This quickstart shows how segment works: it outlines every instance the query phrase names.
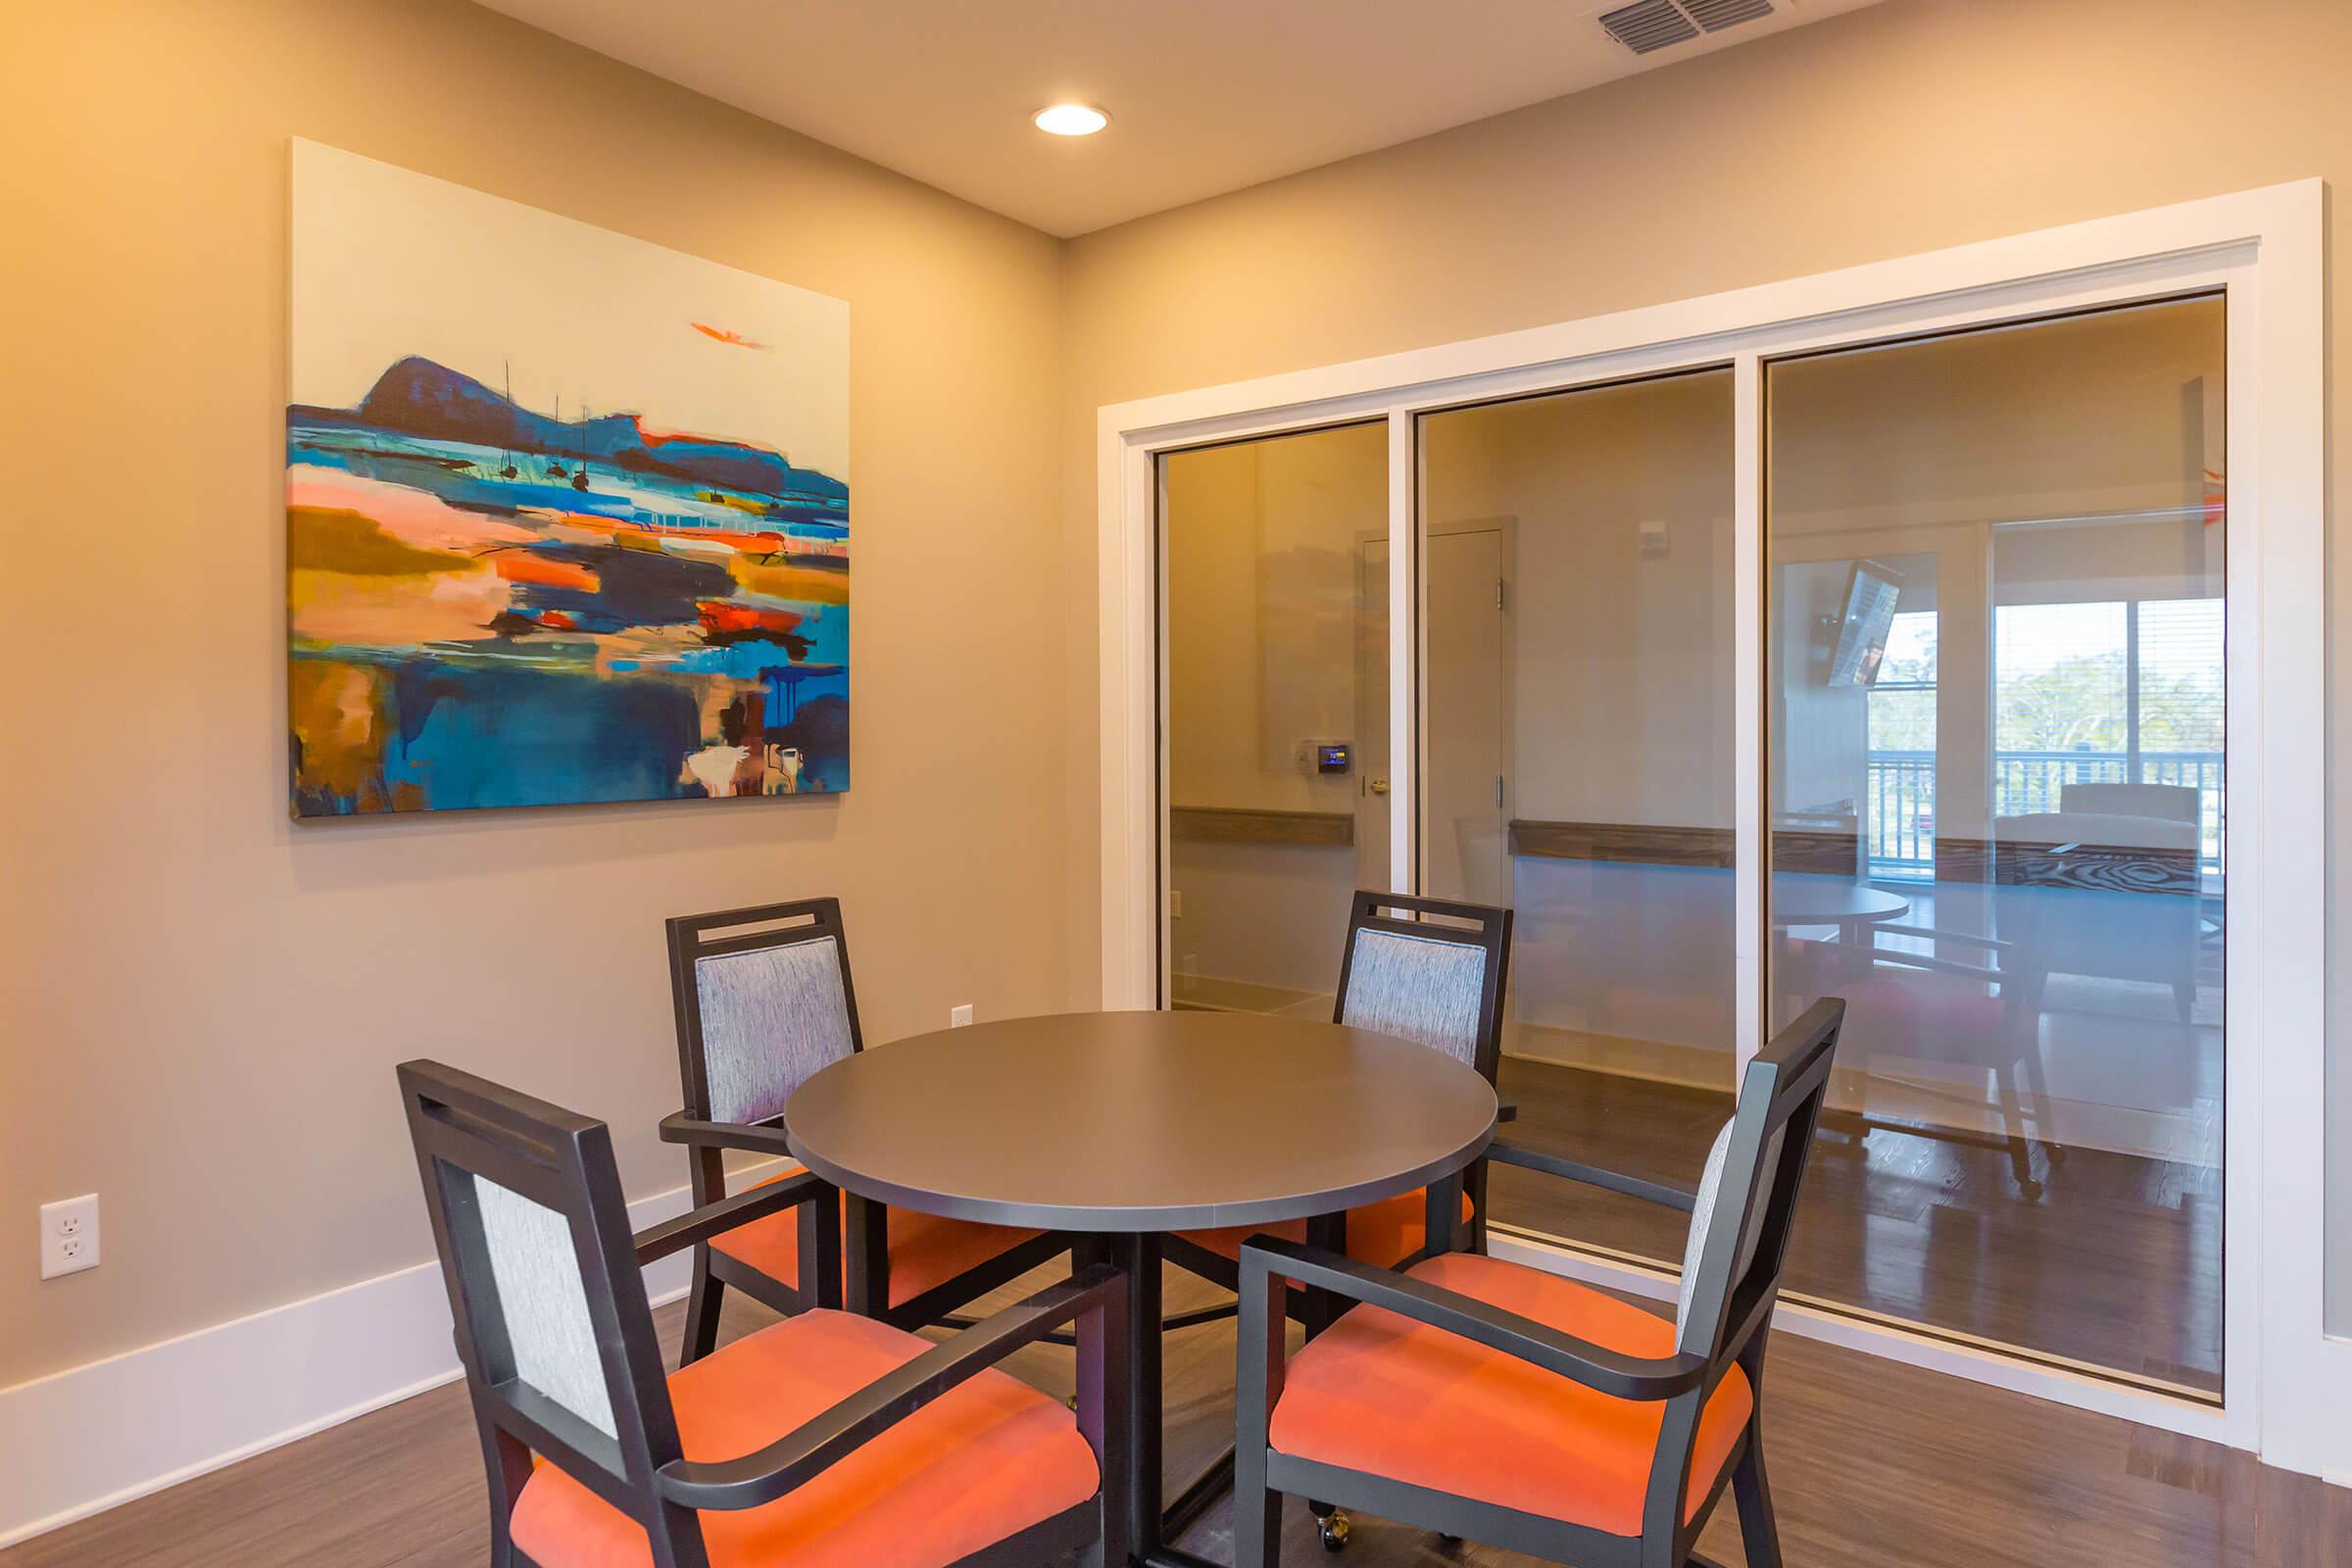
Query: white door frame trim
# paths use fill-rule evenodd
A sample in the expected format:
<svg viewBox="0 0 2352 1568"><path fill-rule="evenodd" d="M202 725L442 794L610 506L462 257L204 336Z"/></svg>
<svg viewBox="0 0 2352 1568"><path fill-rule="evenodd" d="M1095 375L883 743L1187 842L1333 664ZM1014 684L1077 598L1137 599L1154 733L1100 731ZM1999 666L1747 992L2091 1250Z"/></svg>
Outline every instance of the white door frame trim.
<svg viewBox="0 0 2352 1568"><path fill-rule="evenodd" d="M1419 660L1415 423L1420 414L1447 406L1707 366L1733 368L1737 401L1738 834L1736 960L1743 1054L1758 1043L1763 979L1760 401L1765 361L1811 349L2219 287L2229 298L2230 912L2227 933L2229 1061L2226 1089L2226 1388L2221 1409L2018 1365L1999 1368L1898 1331L1856 1328L1852 1339L1870 1349L2259 1451L2270 1462L2311 1473L2352 1478L2352 1424L2329 1419L2352 1402L2352 1343L2324 1337L2326 918L2324 772L2327 735L2325 268L2324 184L2313 178L1599 317L1103 407L1098 412L1102 1004L1118 1008L1158 1004L1161 873L1161 552L1156 523L1157 455L1174 448L1382 416L1391 431L1393 867L1400 888L1416 870L1415 698Z"/></svg>

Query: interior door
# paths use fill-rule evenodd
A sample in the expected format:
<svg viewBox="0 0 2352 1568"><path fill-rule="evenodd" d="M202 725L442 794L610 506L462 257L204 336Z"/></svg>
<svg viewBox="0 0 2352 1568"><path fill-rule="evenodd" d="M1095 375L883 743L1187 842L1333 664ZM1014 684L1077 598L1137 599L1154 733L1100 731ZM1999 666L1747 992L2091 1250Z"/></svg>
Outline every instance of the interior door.
<svg viewBox="0 0 2352 1568"><path fill-rule="evenodd" d="M1388 512L1386 424L1364 423L1175 452L1161 459L1166 562L1167 999L1176 1006L1328 1016L1360 852L1387 853L1387 800L1364 791L1367 770L1355 748L1367 737L1388 744L1387 571L1366 571L1358 542L1379 536Z"/></svg>

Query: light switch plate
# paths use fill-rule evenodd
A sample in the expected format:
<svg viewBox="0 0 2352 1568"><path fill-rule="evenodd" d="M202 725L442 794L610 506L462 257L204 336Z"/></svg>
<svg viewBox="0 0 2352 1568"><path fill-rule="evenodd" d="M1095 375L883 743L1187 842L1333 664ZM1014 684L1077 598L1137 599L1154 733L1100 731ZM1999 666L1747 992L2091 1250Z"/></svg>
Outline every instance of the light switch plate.
<svg viewBox="0 0 2352 1568"><path fill-rule="evenodd" d="M970 1026L974 1020L973 1004L965 1004L953 1007L951 1015L951 1027Z"/></svg>

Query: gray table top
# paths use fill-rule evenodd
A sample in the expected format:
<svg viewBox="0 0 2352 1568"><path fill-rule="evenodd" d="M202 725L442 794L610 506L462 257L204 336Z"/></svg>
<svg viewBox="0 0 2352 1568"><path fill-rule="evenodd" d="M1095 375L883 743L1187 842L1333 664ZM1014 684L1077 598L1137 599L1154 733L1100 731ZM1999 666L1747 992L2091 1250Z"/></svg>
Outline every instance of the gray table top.
<svg viewBox="0 0 2352 1568"><path fill-rule="evenodd" d="M1769 904L1771 924L1780 927L1887 921L1907 913L1912 906L1904 899L1847 878L1816 873L1783 872L1772 875Z"/></svg>
<svg viewBox="0 0 2352 1568"><path fill-rule="evenodd" d="M1074 1014L990 1022L877 1046L817 1072L791 1097L784 1118L792 1149L810 1169L848 1191L891 1204L969 1220L1056 1230L1141 1232L1273 1223L1389 1198L1460 1171L1488 1145L1496 1124L1496 1096L1477 1072L1440 1052L1394 1037L1324 1022L1210 1012L1142 1011Z"/></svg>

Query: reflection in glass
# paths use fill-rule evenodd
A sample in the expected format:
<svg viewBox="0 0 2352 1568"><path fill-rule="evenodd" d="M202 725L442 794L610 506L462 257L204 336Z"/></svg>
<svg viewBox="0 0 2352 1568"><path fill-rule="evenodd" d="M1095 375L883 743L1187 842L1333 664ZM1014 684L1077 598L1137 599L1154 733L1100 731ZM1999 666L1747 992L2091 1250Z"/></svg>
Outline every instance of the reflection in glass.
<svg viewBox="0 0 2352 1568"><path fill-rule="evenodd" d="M2218 299L2177 302L1782 362L1768 368L1767 657L1771 1006L1776 1025L1825 994L1848 1000L1838 1076L1788 1270L1789 1290L2201 1395L2220 1390L2225 760L2223 318Z"/></svg>
<svg viewBox="0 0 2352 1568"><path fill-rule="evenodd" d="M1733 840L1733 385L1727 369L1444 412L1422 418L1424 884L1429 893L1517 908L1503 1091L1520 1105L1513 1141L1691 1185L1733 1102L1735 1014ZM1497 1167L1490 1193L1494 1222L1660 1260L1681 1258L1685 1217L1633 1200Z"/></svg>
<svg viewBox="0 0 2352 1568"><path fill-rule="evenodd" d="M1172 1005L1329 1016L1352 889L1387 885L1387 429L1377 422L1175 453L1161 459L1166 584L1166 794L1169 848L1168 993Z"/></svg>

